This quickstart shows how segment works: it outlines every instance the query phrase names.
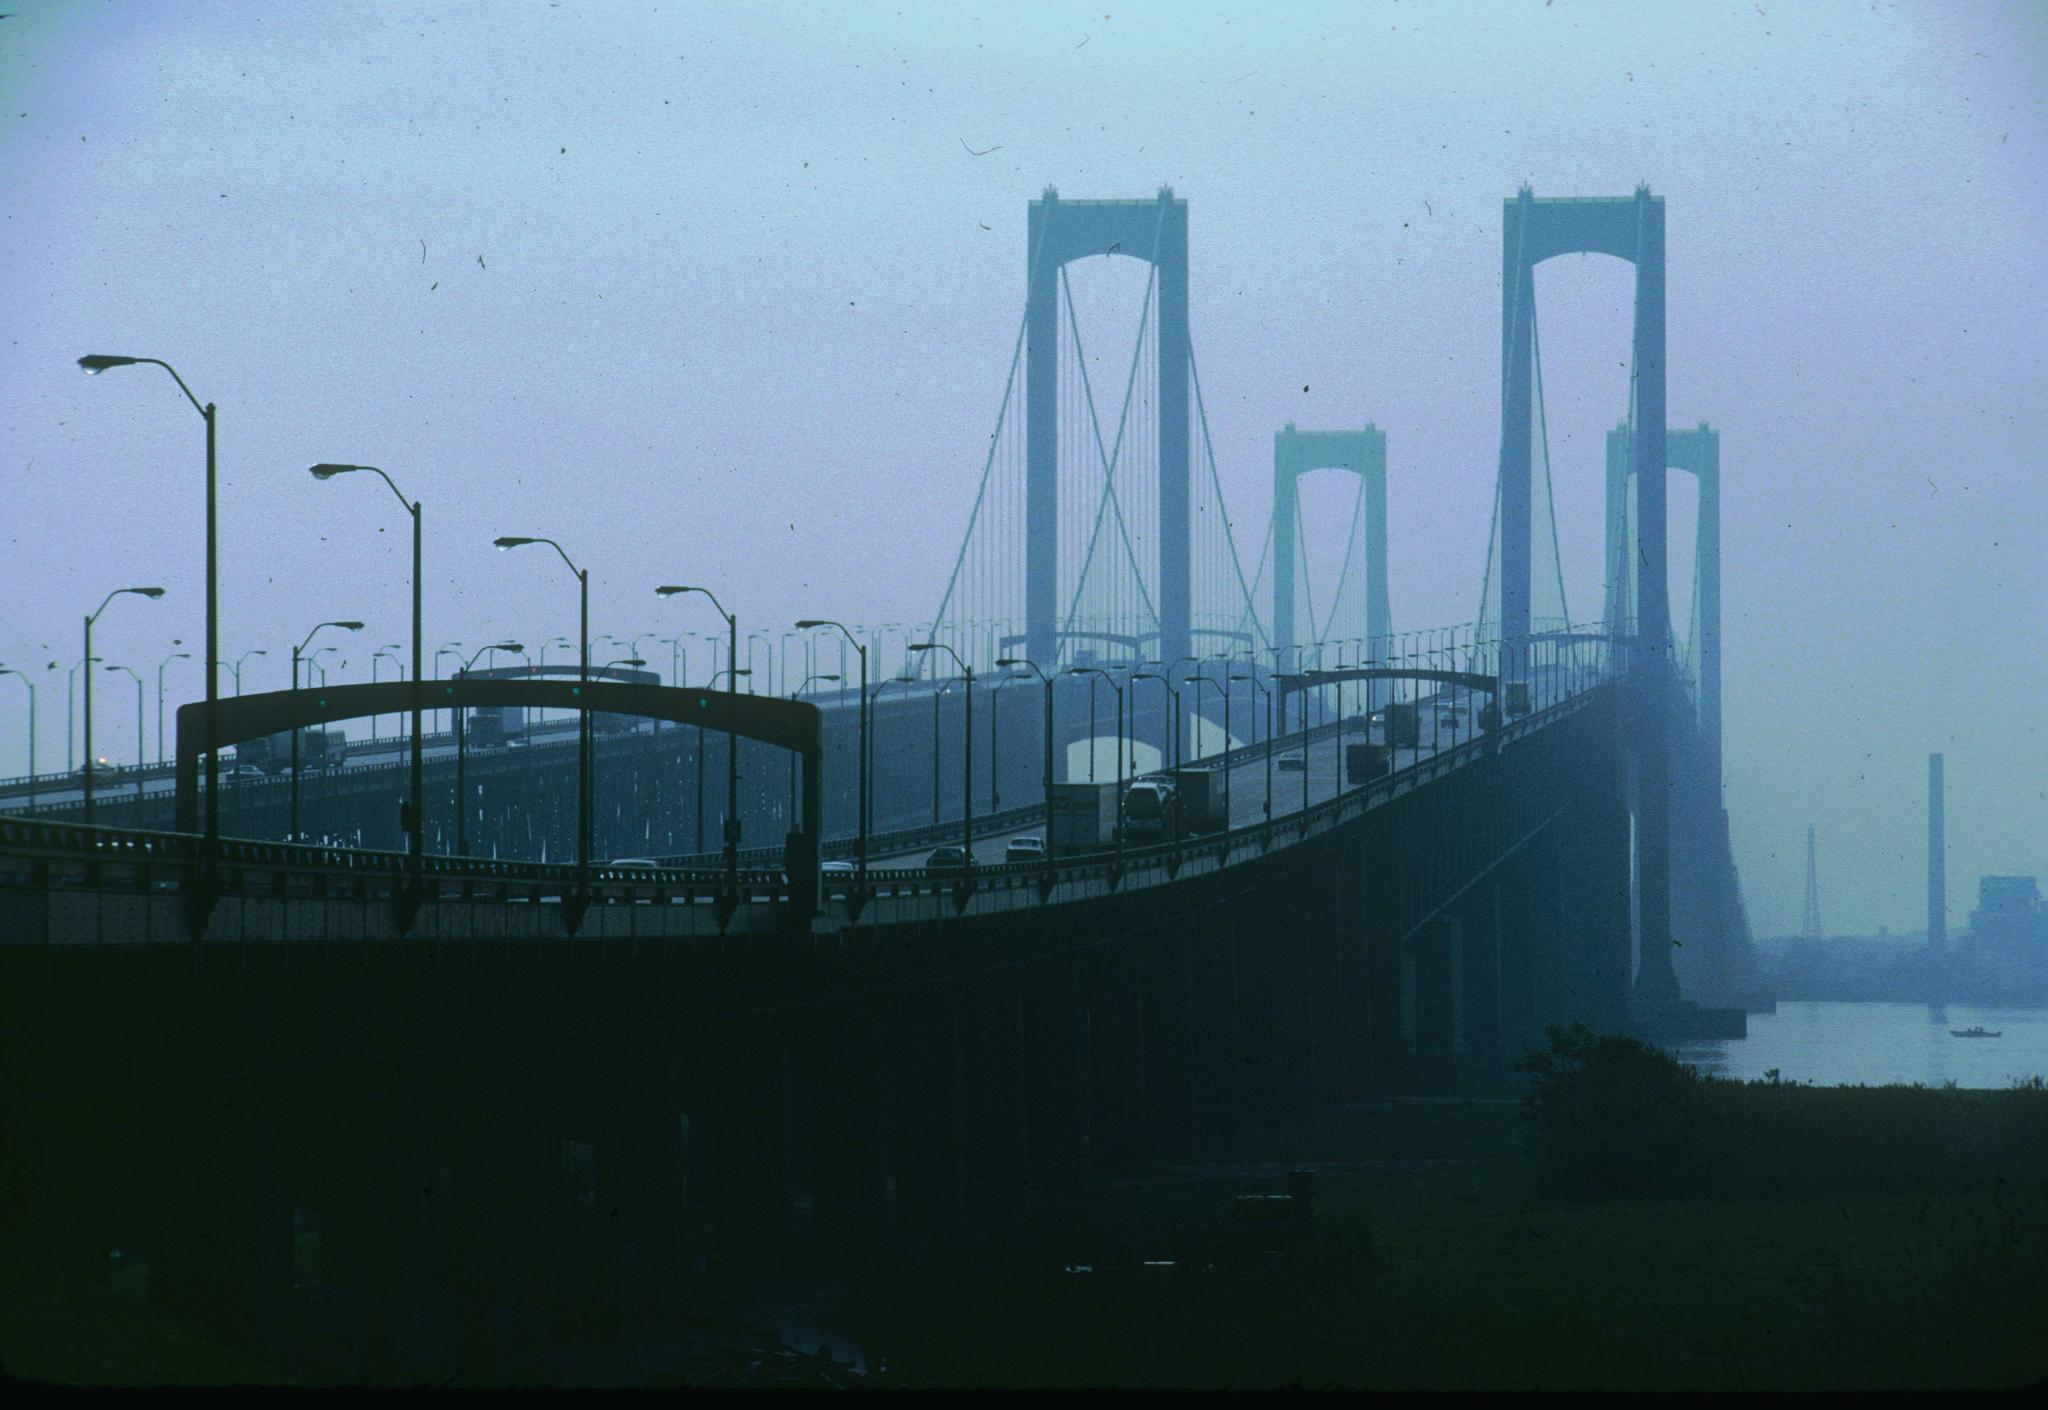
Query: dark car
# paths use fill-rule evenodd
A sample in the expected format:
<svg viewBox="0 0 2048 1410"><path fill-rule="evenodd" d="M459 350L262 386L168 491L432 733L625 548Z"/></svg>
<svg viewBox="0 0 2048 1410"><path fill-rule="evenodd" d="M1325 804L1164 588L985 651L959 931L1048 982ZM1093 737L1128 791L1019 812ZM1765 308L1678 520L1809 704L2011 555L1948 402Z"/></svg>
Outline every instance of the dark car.
<svg viewBox="0 0 2048 1410"><path fill-rule="evenodd" d="M973 865L972 860L961 847L949 845L937 848L929 857L926 864L927 870L935 871L948 870L963 870Z"/></svg>

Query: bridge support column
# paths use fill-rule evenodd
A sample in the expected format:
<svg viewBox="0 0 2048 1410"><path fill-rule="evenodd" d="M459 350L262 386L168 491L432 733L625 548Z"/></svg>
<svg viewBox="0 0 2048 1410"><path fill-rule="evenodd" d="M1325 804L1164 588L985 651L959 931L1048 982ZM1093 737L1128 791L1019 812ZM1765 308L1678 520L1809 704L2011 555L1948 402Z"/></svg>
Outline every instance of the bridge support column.
<svg viewBox="0 0 2048 1410"><path fill-rule="evenodd" d="M1486 885L1468 902L1458 917L1461 935L1464 1008L1463 1051L1475 1075L1496 1076L1503 1062L1502 1038L1503 1026L1501 957L1499 947L1499 894L1497 886Z"/></svg>
<svg viewBox="0 0 2048 1410"><path fill-rule="evenodd" d="M1368 866L1364 935L1366 1032L1371 1080L1381 1090L1398 1079L1408 1068L1408 1032L1406 1018L1406 963L1402 950L1402 913L1398 880L1391 865ZM1392 805L1380 825L1382 837L1393 838L1413 811L1405 803Z"/></svg>
<svg viewBox="0 0 2048 1410"><path fill-rule="evenodd" d="M1413 991L1414 1039L1418 1063L1432 1079L1441 1079L1453 1064L1462 1047L1463 993L1463 934L1455 917L1440 919L1424 927L1411 942L1405 968Z"/></svg>

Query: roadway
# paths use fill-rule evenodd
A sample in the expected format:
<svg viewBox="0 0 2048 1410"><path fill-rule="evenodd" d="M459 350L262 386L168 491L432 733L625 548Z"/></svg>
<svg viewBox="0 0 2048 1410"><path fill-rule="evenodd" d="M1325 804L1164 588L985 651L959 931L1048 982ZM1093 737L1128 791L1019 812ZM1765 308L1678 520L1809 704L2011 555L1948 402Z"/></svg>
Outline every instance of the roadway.
<svg viewBox="0 0 2048 1410"><path fill-rule="evenodd" d="M1281 759L1304 753L1300 734L1282 735L1274 744L1271 778L1271 816L1277 820L1338 796L1343 746L1368 739L1374 743L1385 743L1384 725L1375 722L1368 737L1353 733L1318 736L1309 742L1302 770L1283 769ZM1437 726L1439 711L1451 706L1462 721L1470 722L1476 713L1469 696L1461 692L1453 699L1434 694L1424 697L1417 715L1422 723L1418 746L1395 749L1392 769L1404 769L1472 739L1470 724ZM1233 830L1267 821L1267 766L1265 753L1256 751L1230 767L1228 780L1229 822ZM1045 824L1041 817L986 833L977 830L973 839L976 865L1001 865L1009 842L1015 837L1045 838ZM925 842L915 848L878 852L870 857L871 868L921 868L938 845L959 846L958 822L945 842ZM1170 839L1166 833L1129 836L1128 845L1141 847ZM1098 781L1112 781L1114 772L1098 774Z"/></svg>

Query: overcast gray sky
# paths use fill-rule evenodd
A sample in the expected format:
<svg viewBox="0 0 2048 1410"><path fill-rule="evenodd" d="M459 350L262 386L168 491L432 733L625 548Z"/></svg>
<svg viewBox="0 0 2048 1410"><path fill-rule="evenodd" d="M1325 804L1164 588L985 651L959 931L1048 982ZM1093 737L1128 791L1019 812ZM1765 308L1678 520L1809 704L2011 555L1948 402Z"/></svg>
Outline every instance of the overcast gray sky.
<svg viewBox="0 0 2048 1410"><path fill-rule="evenodd" d="M1068 197L1143 197L1167 182L1191 205L1193 331L1226 495L1248 557L1264 534L1273 429L1376 422L1389 433L1392 578L1397 627L1470 620L1478 593L1497 455L1500 204L1525 179L1541 194L1623 194L1647 180L1669 205L1671 421L1723 430L1729 804L1747 898L1760 934L1797 927L1808 821L1821 833L1823 908L1831 930L1920 923L1926 753L1948 753L1953 923L1963 923L1981 871L2048 872L2044 742L2048 265L2048 10L2041 5L1848 3L1177 5L234 4L11 1L0 31L4 502L0 662L76 661L79 616L128 581L162 582L164 602L119 601L96 634L102 655L145 668L203 637L202 423L154 368L81 377L86 351L165 357L221 412L224 652L266 647L249 686L282 687L288 647L321 617L364 617L348 676L407 627L405 520L381 485L308 480L312 460L380 463L428 507L428 643L574 634L574 584L547 558L492 553L496 533L551 534L593 569L593 631L709 630L702 602L656 603L657 582L709 582L750 628L820 613L867 621L929 618L964 527L1022 308L1025 204L1050 182ZM1567 583L1576 615L1598 615L1603 432L1625 412L1631 272L1614 260L1570 258L1539 272L1548 410ZM43 674L41 766L64 764L64 667ZM0 772L25 762L25 692L0 687ZM117 680L100 719L109 754L132 753L132 686ZM201 677L175 662L173 699L197 697Z"/></svg>

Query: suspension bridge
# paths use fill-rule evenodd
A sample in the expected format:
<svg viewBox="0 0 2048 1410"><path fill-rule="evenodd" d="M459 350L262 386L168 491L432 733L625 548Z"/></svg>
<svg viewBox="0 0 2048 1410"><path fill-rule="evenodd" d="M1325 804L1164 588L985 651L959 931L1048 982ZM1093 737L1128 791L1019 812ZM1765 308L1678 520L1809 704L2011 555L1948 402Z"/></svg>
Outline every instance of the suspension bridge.
<svg viewBox="0 0 2048 1410"><path fill-rule="evenodd" d="M702 686L648 672L485 672L251 694L178 707L175 758L153 769L0 781L0 951L11 1039L9 1196L103 1270L109 1246L146 1251L153 1289L204 1323L275 1346L304 1332L309 1285L374 1368L400 1374L475 1351L493 1316L573 1317L681 1281L703 1250L795 1239L854 1249L894 1227L951 1227L1056 1198L1075 1181L1200 1150L1256 1119L1381 1092L1489 1083L1550 1022L1684 1034L1740 1028L1749 946L1721 801L1719 433L1666 427L1664 201L1536 197L1526 187L1503 205L1501 427L1490 545L1471 623L1431 630L1400 627L1386 585L1401 538L1401 452L1376 425L1275 429L1271 515L1254 553L1232 530L1190 329L1189 206L1181 198L1029 202L1022 314L975 492L932 619L907 630L806 623L794 634L816 694L740 693L733 640ZM1633 362L1607 449L1604 598L1597 621L1572 620L1555 533L1533 270L1578 251L1628 260L1636 274ZM220 771L223 754L294 732L393 715L418 722L398 738L349 742L321 772ZM1077 306L1070 265L1103 255L1144 261L1147 281L1113 362L1082 339L1104 316ZM1681 641L1667 599L1665 476L1675 468L1701 482L1692 612ZM1144 777L1221 799L1203 820L1139 827L1129 784ZM1329 472L1354 482L1342 522L1305 519L1299 482ZM1342 535L1335 580L1313 583L1309 535ZM314 1227L317 1267L292 1257Z"/></svg>

